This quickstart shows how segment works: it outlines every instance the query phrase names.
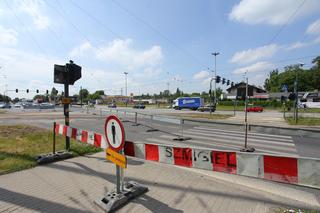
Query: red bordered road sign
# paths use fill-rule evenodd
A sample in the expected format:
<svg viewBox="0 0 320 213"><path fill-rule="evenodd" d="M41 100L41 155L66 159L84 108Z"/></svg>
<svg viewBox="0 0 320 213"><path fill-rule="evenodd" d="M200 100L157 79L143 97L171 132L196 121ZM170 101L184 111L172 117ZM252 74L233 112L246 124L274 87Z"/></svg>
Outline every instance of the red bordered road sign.
<svg viewBox="0 0 320 213"><path fill-rule="evenodd" d="M124 147L125 139L125 133L124 128L122 123L118 117L114 115L111 115L106 118L105 127L105 134L107 141L108 144L111 149L118 152L119 151Z"/></svg>

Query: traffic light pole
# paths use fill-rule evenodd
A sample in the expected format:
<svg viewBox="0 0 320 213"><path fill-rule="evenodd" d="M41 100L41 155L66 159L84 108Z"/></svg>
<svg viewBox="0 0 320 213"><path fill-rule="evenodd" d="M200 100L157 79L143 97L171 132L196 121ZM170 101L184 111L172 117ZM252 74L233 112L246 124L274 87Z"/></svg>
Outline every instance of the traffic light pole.
<svg viewBox="0 0 320 213"><path fill-rule="evenodd" d="M65 103L64 106L65 123L66 126L69 126L69 103ZM65 98L69 98L69 87L68 83L65 83L64 86L64 94ZM67 135L66 137L66 150L69 151L70 151L70 139Z"/></svg>

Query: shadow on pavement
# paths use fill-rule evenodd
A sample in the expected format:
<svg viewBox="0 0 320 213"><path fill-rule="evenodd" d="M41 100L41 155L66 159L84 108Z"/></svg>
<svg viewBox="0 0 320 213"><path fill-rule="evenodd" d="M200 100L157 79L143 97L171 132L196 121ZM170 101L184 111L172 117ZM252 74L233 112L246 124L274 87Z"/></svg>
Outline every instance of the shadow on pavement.
<svg viewBox="0 0 320 213"><path fill-rule="evenodd" d="M149 196L146 194L145 194L131 201L138 204L139 204L143 206L152 212L158 212L175 213L181 213L184 211L176 209L170 207L166 204Z"/></svg>
<svg viewBox="0 0 320 213"><path fill-rule="evenodd" d="M154 188L158 187L159 188L164 188L184 192L188 191L193 193L202 194L213 196L213 195L223 197L228 199L232 199L242 201L248 201L264 203L272 205L281 206L288 206L286 202L260 196L256 196L254 193L252 196L248 195L240 194L226 191L226 192L222 191L218 191L210 190L209 188L205 189L201 189L186 187L181 186L162 182L155 182L151 180L147 180L139 178L129 177L128 176L124 178L126 178L144 185ZM112 173L115 171L105 172L100 172L92 169L80 163L69 161L63 161L69 163L74 164L80 167L80 168L65 165L57 164L46 165L53 169L63 170L69 172L80 174L93 176L100 177L111 183L115 184L115 175ZM295 204L290 206L296 208L307 208L307 205L301 202L295 202ZM177 198L176 202L179 203L179 198Z"/></svg>
<svg viewBox="0 0 320 213"><path fill-rule="evenodd" d="M91 211L86 211L69 207L62 204L57 203L53 202L47 200L16 192L10 191L6 189L2 188L0 188L0 200L9 203L22 207L33 210L42 212L46 212L50 213L62 211L69 212L73 212L86 213Z"/></svg>

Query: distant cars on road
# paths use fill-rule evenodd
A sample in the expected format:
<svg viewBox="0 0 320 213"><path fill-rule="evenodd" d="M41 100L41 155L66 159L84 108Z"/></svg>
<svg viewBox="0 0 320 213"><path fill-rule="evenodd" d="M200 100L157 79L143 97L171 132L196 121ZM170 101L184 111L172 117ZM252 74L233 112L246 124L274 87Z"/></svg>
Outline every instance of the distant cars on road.
<svg viewBox="0 0 320 213"><path fill-rule="evenodd" d="M138 109L145 109L145 105L139 104L137 104L133 106L133 108Z"/></svg>
<svg viewBox="0 0 320 213"><path fill-rule="evenodd" d="M216 110L216 107L213 105L208 104L204 106L198 108L198 111L204 112L208 111L209 113L210 111L213 112Z"/></svg>
<svg viewBox="0 0 320 213"><path fill-rule="evenodd" d="M109 103L108 108L117 108L116 104L114 103L110 104Z"/></svg>
<svg viewBox="0 0 320 213"><path fill-rule="evenodd" d="M263 107L259 106L251 106L247 107L247 112L263 112L264 108L263 110Z"/></svg>
<svg viewBox="0 0 320 213"><path fill-rule="evenodd" d="M5 109L5 108L10 109L11 107L12 106L8 103L2 102L0 102L0 108Z"/></svg>

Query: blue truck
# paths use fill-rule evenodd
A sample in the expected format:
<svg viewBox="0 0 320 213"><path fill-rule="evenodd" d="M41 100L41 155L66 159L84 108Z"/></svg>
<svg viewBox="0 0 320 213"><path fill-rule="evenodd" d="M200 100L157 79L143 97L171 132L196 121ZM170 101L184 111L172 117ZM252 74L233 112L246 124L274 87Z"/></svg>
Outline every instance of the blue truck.
<svg viewBox="0 0 320 213"><path fill-rule="evenodd" d="M186 109L197 110L199 108L204 106L204 102L202 98L198 97L180 97L173 101L173 108L177 110Z"/></svg>

